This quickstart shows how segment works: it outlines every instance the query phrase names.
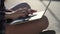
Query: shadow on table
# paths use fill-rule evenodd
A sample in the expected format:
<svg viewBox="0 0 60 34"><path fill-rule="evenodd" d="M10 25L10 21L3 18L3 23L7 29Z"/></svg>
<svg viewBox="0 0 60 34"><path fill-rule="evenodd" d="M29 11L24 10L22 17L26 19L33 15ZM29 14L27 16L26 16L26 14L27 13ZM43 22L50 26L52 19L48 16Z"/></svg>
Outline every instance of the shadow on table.
<svg viewBox="0 0 60 34"><path fill-rule="evenodd" d="M39 34L55 34L57 33L53 30L47 30L49 31L45 31Z"/></svg>

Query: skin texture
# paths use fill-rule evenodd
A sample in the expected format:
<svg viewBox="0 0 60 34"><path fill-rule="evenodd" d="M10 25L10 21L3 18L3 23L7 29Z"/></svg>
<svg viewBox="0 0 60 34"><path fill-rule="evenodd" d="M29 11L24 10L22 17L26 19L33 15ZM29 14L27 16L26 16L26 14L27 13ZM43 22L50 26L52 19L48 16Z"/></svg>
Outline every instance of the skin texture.
<svg viewBox="0 0 60 34"><path fill-rule="evenodd" d="M38 34L48 27L49 23L47 18L48 17L44 16L40 19L28 22L22 24L10 25L6 25L6 29L5 34Z"/></svg>
<svg viewBox="0 0 60 34"><path fill-rule="evenodd" d="M13 12L14 11L10 10L8 11L12 11L10 12L5 12L6 15L5 16L6 19L11 18L9 19L13 19L13 20L18 18L19 17L24 17L30 14L34 14L33 13L38 11L30 9L29 10L26 6L25 8L21 8L15 11L14 12L13 14L12 12ZM10 13L12 14L8 14L6 13Z"/></svg>

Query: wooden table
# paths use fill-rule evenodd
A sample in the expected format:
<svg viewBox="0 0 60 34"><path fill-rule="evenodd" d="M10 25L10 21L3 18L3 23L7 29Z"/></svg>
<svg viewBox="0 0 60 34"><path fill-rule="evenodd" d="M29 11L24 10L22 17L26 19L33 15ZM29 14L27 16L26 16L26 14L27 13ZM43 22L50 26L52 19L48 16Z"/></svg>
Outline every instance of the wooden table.
<svg viewBox="0 0 60 34"><path fill-rule="evenodd" d="M49 23L47 18L48 17L44 16L40 19L36 20L27 22L22 24L10 25L6 25L6 29L5 34L38 34L48 27Z"/></svg>

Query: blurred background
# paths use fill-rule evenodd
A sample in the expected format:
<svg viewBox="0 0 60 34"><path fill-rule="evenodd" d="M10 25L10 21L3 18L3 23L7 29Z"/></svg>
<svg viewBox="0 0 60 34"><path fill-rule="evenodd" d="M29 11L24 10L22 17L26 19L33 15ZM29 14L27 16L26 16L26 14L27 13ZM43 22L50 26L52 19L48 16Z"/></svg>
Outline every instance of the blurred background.
<svg viewBox="0 0 60 34"><path fill-rule="evenodd" d="M49 25L47 29L48 30L55 30L56 32L56 34L60 34L60 0L52 0L50 5L46 13L45 14L47 17L49 21ZM45 0L41 1L40 1L44 6L45 7L46 7L49 1L50 0L44 1Z"/></svg>
<svg viewBox="0 0 60 34"><path fill-rule="evenodd" d="M52 0L50 5L46 13L45 14L47 17L49 21L49 25L47 29L45 30L52 30L56 31L56 34L60 34L60 0ZM21 3L21 1L32 2L31 5L32 8L33 6L33 9L36 9L40 11L45 11L45 9L49 2L49 0L11 0L13 1L9 0L6 0L5 5L7 9L10 8L15 5ZM37 3L37 4L36 5L36 3Z"/></svg>

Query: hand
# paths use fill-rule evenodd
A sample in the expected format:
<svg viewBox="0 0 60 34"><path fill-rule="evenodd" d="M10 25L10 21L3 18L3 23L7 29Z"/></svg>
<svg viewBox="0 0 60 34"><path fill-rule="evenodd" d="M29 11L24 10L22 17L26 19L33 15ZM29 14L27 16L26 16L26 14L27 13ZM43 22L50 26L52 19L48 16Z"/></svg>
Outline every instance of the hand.
<svg viewBox="0 0 60 34"><path fill-rule="evenodd" d="M13 20L18 18L21 17L25 17L25 13L23 13L21 9L19 9L14 12L16 13L12 13L14 11L8 12L7 11L5 16L7 20L8 17L9 19L13 19ZM7 13L11 13L11 14L7 14Z"/></svg>
<svg viewBox="0 0 60 34"><path fill-rule="evenodd" d="M28 9L28 13L30 14L34 14L32 13L36 12L38 11L32 9Z"/></svg>

